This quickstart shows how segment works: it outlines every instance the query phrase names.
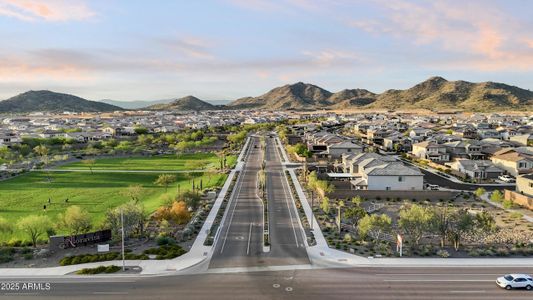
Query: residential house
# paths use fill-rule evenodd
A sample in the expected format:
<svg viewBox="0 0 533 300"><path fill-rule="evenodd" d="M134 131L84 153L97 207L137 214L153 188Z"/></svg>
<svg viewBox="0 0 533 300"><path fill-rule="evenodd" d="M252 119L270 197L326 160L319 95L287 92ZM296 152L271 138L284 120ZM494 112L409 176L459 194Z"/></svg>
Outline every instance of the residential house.
<svg viewBox="0 0 533 300"><path fill-rule="evenodd" d="M349 141L344 141L346 142L335 143L337 144L332 144L327 146L327 150L329 157L335 159L340 158L342 154L347 153L360 153L363 151L363 147L359 145L353 143Z"/></svg>
<svg viewBox="0 0 533 300"><path fill-rule="evenodd" d="M516 191L522 194L533 198L533 173L529 174L523 175L517 177L516 180Z"/></svg>
<svg viewBox="0 0 533 300"><path fill-rule="evenodd" d="M477 160L480 159L484 159L485 155L481 151L481 147L480 143L474 140L464 140L460 141L455 141L442 144L448 148L447 152L450 154L451 158L464 158Z"/></svg>
<svg viewBox="0 0 533 300"><path fill-rule="evenodd" d="M432 141L426 141L418 143L412 145L412 154L418 158L430 160L434 162L446 162L450 160L450 156L447 152L447 147L442 144L438 144Z"/></svg>
<svg viewBox="0 0 533 300"><path fill-rule="evenodd" d="M469 178L480 179L495 179L502 175L505 171L497 167L489 160L477 160L463 159L459 159L455 161L447 164L453 169L464 174Z"/></svg>
<svg viewBox="0 0 533 300"><path fill-rule="evenodd" d="M491 160L494 164L496 166L504 170L508 173L516 177L516 176L533 172L533 147L521 147L517 148L509 148L503 149L497 152L492 156Z"/></svg>
<svg viewBox="0 0 533 300"><path fill-rule="evenodd" d="M533 134L522 134L524 135L519 135L511 136L509 139L510 141L515 142L520 145L525 146L533 146Z"/></svg>
<svg viewBox="0 0 533 300"><path fill-rule="evenodd" d="M357 189L380 190L423 190L423 175L418 169L406 166L392 157L388 156L382 156L376 153L362 153L355 155L349 155L343 156L343 162L345 165L345 169L352 177L356 177L351 183L352 188Z"/></svg>
<svg viewBox="0 0 533 300"><path fill-rule="evenodd" d="M430 129L429 129L418 127L419 128L414 128L409 131L409 137L414 141L421 141L425 140L429 137L433 135L433 131Z"/></svg>

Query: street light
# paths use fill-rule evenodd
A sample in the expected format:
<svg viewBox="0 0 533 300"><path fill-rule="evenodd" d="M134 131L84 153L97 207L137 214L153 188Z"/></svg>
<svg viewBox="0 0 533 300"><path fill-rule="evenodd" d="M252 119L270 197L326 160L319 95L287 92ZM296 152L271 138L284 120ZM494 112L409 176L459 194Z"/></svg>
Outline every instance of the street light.
<svg viewBox="0 0 533 300"><path fill-rule="evenodd" d="M120 210L121 214L121 229L122 239L121 237L122 243L122 268L124 272L125 270L125 257L124 240L124 218L123 209Z"/></svg>

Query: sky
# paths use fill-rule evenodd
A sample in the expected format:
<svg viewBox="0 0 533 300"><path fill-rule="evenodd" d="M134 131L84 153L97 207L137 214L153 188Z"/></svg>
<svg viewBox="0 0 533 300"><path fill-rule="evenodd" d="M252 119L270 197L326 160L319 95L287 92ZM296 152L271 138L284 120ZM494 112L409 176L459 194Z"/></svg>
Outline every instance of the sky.
<svg viewBox="0 0 533 300"><path fill-rule="evenodd" d="M0 0L0 99L5 99L25 91L45 89L74 94L88 99L147 100L175 98L191 94L206 100L234 99L245 96L258 96L277 86L301 81L318 85L333 92L348 88L365 88L374 92L407 88L432 76L441 76L449 80L497 81L533 90L533 0L435 0L431 1L399 0L174 0Z"/></svg>

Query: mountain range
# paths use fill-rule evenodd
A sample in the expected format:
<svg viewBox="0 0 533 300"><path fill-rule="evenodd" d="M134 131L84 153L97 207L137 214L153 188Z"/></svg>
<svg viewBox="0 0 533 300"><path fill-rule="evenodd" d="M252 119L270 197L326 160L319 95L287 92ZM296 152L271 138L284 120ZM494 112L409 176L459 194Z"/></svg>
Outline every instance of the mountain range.
<svg viewBox="0 0 533 300"><path fill-rule="evenodd" d="M163 110L184 111L195 111L225 109L257 109L280 110L337 109L427 109L431 110L452 109L474 111L533 110L533 92L514 86L493 82L474 83L465 81L449 81L441 77L432 77L410 88L403 90L388 90L382 93L374 93L364 89L346 89L333 93L315 85L301 82L277 87L260 96L240 98L224 105L215 105L199 99L193 96L188 96L173 100L160 100L156 102L144 101L124 102L107 100L100 102L87 100L76 96L48 91L30 91L0 102L0 113L20 113L38 111L106 112L127 109Z"/></svg>
<svg viewBox="0 0 533 300"><path fill-rule="evenodd" d="M123 108L101 102L87 100L70 94L58 93L46 90L40 90L38 91L29 91L10 98L6 100L0 101L0 113L17 113L38 112L42 111L51 112L62 112L66 111L73 112L110 112L123 110Z"/></svg>
<svg viewBox="0 0 533 300"><path fill-rule="evenodd" d="M236 100L228 104L228 107L235 108L301 109L348 109L352 108L371 109L459 109L471 111L520 110L533 110L533 92L513 86L492 82L474 83L463 81L448 81L441 77L432 77L425 81L405 90L388 90L380 94L376 94L364 89L346 89L339 92L333 93L314 85L300 82L276 88L258 97L247 97Z"/></svg>
<svg viewBox="0 0 533 300"><path fill-rule="evenodd" d="M144 109L153 110L164 110L185 111L197 111L210 110L214 110L218 109L217 106L211 104L205 101L203 101L193 96L189 95L190 96L183 97L175 100L169 103L155 104L147 107Z"/></svg>

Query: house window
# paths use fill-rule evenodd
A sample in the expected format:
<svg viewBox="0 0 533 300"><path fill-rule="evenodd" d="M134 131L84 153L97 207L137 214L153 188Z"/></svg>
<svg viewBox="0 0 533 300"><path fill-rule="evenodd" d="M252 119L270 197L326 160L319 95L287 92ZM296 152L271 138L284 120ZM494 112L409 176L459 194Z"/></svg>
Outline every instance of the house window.
<svg viewBox="0 0 533 300"><path fill-rule="evenodd" d="M386 187L386 190L391 190L391 187Z"/></svg>
<svg viewBox="0 0 533 300"><path fill-rule="evenodd" d="M526 167L526 163L520 162L518 166L518 168L525 168Z"/></svg>
<svg viewBox="0 0 533 300"><path fill-rule="evenodd" d="M403 176L399 176L398 179L399 182L403 182L404 180Z"/></svg>

